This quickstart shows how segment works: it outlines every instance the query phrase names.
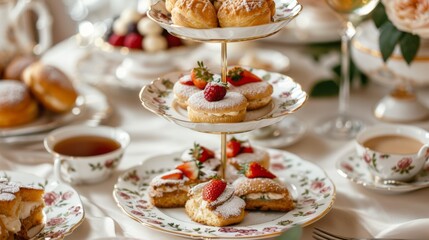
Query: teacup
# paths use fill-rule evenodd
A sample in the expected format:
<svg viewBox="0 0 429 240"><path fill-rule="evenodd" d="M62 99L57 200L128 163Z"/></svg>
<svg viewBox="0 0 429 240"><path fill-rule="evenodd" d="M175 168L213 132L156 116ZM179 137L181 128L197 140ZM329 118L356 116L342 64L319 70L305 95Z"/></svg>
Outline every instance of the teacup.
<svg viewBox="0 0 429 240"><path fill-rule="evenodd" d="M417 127L404 125L377 125L365 129L356 136L356 148L358 156L363 160L363 164L367 165L370 174L377 180L385 180L412 181L417 174L422 170L429 157L429 132Z"/></svg>
<svg viewBox="0 0 429 240"><path fill-rule="evenodd" d="M121 129L105 126L100 126L94 127L82 125L73 125L59 128L49 133L44 140L44 145L47 151L52 154L54 161L54 174L58 181L76 184L88 184L101 182L109 177L118 165L130 140L129 134Z"/></svg>

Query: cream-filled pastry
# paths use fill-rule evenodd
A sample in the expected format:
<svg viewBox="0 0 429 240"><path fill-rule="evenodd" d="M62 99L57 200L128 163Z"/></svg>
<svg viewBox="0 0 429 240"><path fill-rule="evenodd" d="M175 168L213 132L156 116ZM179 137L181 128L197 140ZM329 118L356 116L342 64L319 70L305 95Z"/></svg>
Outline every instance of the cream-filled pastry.
<svg viewBox="0 0 429 240"><path fill-rule="evenodd" d="M195 86L191 78L191 74L187 74L183 76L176 82L175 83L173 87L173 91L175 99L178 105L183 108L186 109L188 105L188 101L189 97L198 92L202 90Z"/></svg>

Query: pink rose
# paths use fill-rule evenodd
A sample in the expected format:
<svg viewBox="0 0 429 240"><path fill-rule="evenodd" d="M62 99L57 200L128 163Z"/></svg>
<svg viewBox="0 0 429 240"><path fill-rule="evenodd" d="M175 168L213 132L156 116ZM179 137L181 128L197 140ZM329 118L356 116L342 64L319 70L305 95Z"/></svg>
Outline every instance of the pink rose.
<svg viewBox="0 0 429 240"><path fill-rule="evenodd" d="M69 191L67 192L66 192L61 196L62 200L66 200L70 199L73 195L73 192Z"/></svg>
<svg viewBox="0 0 429 240"><path fill-rule="evenodd" d="M397 167L400 169L407 169L412 163L413 162L411 158L405 158L401 159L401 160L397 162Z"/></svg>
<svg viewBox="0 0 429 240"><path fill-rule="evenodd" d="M59 218L55 218L49 219L47 223L45 224L48 226L53 226L58 225L64 222L65 220L65 218L57 217Z"/></svg>
<svg viewBox="0 0 429 240"><path fill-rule="evenodd" d="M407 32L418 35L423 38L429 38L429 0L382 0L386 10L386 13L389 19L398 29L402 31Z"/></svg>
<svg viewBox="0 0 429 240"><path fill-rule="evenodd" d="M46 193L45 193L43 198L44 198L45 205L50 206L54 205L56 203L60 196L57 193L53 192L48 192Z"/></svg>
<svg viewBox="0 0 429 240"><path fill-rule="evenodd" d="M311 183L311 189L315 189L314 190L323 188L324 186L324 182L320 181L315 181Z"/></svg>
<svg viewBox="0 0 429 240"><path fill-rule="evenodd" d="M370 163L372 159L370 155L367 153L365 153L363 157L364 161L368 164Z"/></svg>

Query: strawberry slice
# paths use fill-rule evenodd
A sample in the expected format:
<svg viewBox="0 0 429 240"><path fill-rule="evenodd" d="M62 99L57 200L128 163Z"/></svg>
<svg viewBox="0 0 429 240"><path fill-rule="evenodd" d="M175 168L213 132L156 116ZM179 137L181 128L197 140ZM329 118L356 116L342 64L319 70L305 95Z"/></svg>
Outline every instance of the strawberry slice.
<svg viewBox="0 0 429 240"><path fill-rule="evenodd" d="M198 144L199 143L194 143L194 147L191 149L190 150L189 154L195 159L202 163L206 161L211 158L214 158L215 155L214 152L207 148Z"/></svg>
<svg viewBox="0 0 429 240"><path fill-rule="evenodd" d="M260 82L263 80L251 72L238 66L234 67L228 71L227 76L226 78L229 83L235 86L240 86L248 83L255 82Z"/></svg>
<svg viewBox="0 0 429 240"><path fill-rule="evenodd" d="M248 178L268 178L272 179L276 178L276 176L268 170L256 162L251 162L251 163L244 165L243 170L244 175Z"/></svg>
<svg viewBox="0 0 429 240"><path fill-rule="evenodd" d="M225 189L227 185L228 184L224 181L220 179L213 179L204 186L202 194L203 200L210 202L212 202L216 200L223 192Z"/></svg>
<svg viewBox="0 0 429 240"><path fill-rule="evenodd" d="M190 76L191 75L184 75L186 76L182 76L179 80L180 83L184 85L193 86L194 86L194 84Z"/></svg>
<svg viewBox="0 0 429 240"><path fill-rule="evenodd" d="M199 167L196 161L186 161L188 162L184 162L176 167L176 169L180 170L185 176L192 180L194 180L198 178L199 174Z"/></svg>
<svg viewBox="0 0 429 240"><path fill-rule="evenodd" d="M165 179L178 180L183 179L183 172L175 170L173 171L171 171L162 176L161 175L161 179Z"/></svg>
<svg viewBox="0 0 429 240"><path fill-rule="evenodd" d="M204 89L208 82L212 80L213 78L213 73L211 73L207 67L206 67L202 61L197 61L198 67L192 69L191 72L191 78L195 86L202 90Z"/></svg>
<svg viewBox="0 0 429 240"><path fill-rule="evenodd" d="M254 151L252 147L250 146L245 146L241 148L241 153L254 153Z"/></svg>
<svg viewBox="0 0 429 240"><path fill-rule="evenodd" d="M233 137L227 142L226 149L226 156L229 157L234 157L238 155L240 153L241 149L241 142L235 138Z"/></svg>

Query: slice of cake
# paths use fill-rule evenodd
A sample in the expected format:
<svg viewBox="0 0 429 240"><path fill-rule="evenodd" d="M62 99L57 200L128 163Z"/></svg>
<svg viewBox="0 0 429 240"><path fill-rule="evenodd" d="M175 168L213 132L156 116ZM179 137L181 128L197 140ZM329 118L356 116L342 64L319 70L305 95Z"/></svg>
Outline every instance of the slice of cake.
<svg viewBox="0 0 429 240"><path fill-rule="evenodd" d="M234 195L234 188L223 180L217 179L213 179L208 182L201 183L193 187L189 192L189 200L186 202L185 207L186 212L193 221L207 225L220 227L238 223L244 219L245 213L244 209L245 203L242 199Z"/></svg>
<svg viewBox="0 0 429 240"><path fill-rule="evenodd" d="M20 186L20 190L22 199L21 205L21 209L19 217L21 222L21 230L16 234L20 237L26 239L30 238L37 234L44 226L44 214L43 209L45 205L43 199L44 191L42 188L29 186Z"/></svg>
<svg viewBox="0 0 429 240"><path fill-rule="evenodd" d="M243 199L246 204L246 210L278 211L291 211L295 206L292 198L287 188L283 183L279 182L276 176L256 162L248 164L244 166L244 175L235 181L233 184L236 190L235 195Z"/></svg>

